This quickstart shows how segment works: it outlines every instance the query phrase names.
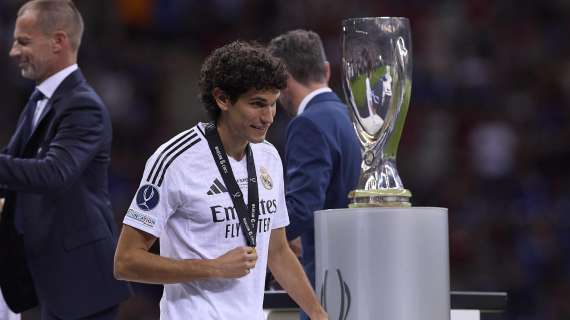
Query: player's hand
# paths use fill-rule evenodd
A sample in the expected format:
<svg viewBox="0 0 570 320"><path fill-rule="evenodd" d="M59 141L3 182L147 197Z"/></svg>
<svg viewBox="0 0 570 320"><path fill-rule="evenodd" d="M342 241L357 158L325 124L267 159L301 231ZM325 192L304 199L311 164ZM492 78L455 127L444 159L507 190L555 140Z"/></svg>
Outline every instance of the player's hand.
<svg viewBox="0 0 570 320"><path fill-rule="evenodd" d="M254 247L236 247L214 260L218 276L222 278L238 278L249 274L250 270L254 268L258 257Z"/></svg>
<svg viewBox="0 0 570 320"><path fill-rule="evenodd" d="M4 205L4 198L0 198L0 215L2 214Z"/></svg>

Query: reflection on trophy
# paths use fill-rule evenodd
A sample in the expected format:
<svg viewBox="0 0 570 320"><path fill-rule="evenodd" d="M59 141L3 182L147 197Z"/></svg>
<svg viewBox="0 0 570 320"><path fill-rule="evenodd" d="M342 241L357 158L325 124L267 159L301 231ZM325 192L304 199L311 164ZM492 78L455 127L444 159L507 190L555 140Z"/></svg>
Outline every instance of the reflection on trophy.
<svg viewBox="0 0 570 320"><path fill-rule="evenodd" d="M350 207L411 207L409 199L411 195L410 191L404 188L396 167L396 157L398 146L409 105L411 90L412 56L409 20L405 18L378 17L376 18L359 18L343 20L342 33L343 86L356 132L361 144L363 159L361 166L361 173L357 189L349 193Z"/></svg>

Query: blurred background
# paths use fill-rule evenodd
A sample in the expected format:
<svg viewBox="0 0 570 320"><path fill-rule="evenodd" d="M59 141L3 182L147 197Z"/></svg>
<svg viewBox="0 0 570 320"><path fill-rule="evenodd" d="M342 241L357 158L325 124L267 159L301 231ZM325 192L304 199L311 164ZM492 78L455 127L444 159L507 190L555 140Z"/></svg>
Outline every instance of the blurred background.
<svg viewBox="0 0 570 320"><path fill-rule="evenodd" d="M407 188L412 191L414 206L438 206L450 208L451 290L508 291L508 319L531 320L570 319L570 175L566 167L570 164L570 40L570 1L460 0L372 0L364 1L316 0L76 0L84 16L86 28L78 64L111 110L114 128L114 138L110 186L118 225L136 190L146 160L157 147L175 134L206 118L197 97L197 82L200 66L207 53L235 39L266 41L281 33L296 28L312 29L320 34L333 69L332 87L343 98L340 86L340 26L342 18L370 16L405 16L411 20L413 44L413 86L411 104L398 155L399 172ZM33 88L33 83L21 78L15 64L8 57L17 10L24 0L0 0L0 146L6 145L14 129L17 118ZM157 319L161 287L135 285L137 295L122 307L121 319ZM281 149L288 118L280 111L268 139Z"/></svg>

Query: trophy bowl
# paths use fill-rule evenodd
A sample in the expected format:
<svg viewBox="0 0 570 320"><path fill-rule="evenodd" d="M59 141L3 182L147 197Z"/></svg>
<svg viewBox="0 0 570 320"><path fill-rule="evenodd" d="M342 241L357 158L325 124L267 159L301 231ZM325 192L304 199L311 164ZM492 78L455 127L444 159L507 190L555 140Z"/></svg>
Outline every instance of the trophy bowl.
<svg viewBox="0 0 570 320"><path fill-rule="evenodd" d="M410 207L411 192L404 188L396 167L396 157L398 146L408 109L411 95L412 55L410 27L408 18L392 17L349 18L342 21L342 75L343 87L354 127L361 145L362 157L361 172L357 188L349 193L350 207Z"/></svg>

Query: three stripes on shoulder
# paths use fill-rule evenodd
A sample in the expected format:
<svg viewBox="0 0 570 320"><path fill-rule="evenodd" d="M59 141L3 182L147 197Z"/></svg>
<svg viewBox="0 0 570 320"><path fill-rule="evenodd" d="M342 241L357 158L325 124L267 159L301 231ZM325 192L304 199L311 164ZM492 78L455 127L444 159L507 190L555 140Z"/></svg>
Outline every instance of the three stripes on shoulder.
<svg viewBox="0 0 570 320"><path fill-rule="evenodd" d="M146 180L147 182L160 187L164 179L165 174L168 168L178 156L201 140L196 131L195 133L194 128L180 135L180 136L165 147L155 161L150 172L149 173Z"/></svg>

